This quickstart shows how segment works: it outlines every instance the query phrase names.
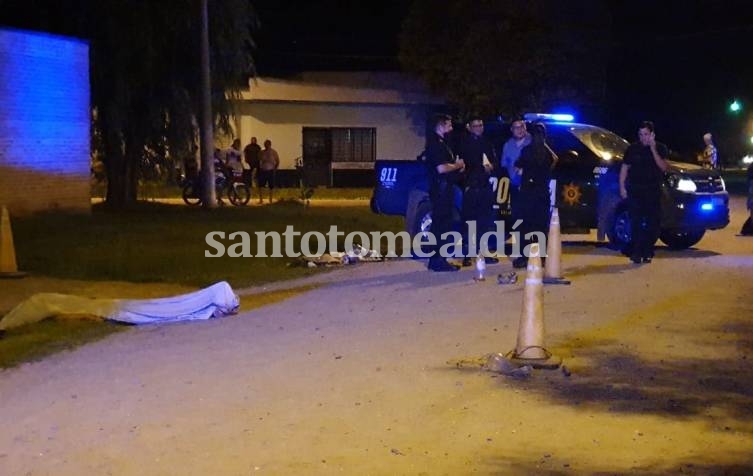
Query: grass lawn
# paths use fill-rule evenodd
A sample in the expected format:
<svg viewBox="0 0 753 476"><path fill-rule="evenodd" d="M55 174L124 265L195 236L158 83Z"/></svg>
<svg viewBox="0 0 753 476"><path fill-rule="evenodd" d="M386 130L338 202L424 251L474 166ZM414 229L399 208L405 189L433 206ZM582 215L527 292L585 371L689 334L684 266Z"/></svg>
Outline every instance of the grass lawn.
<svg viewBox="0 0 753 476"><path fill-rule="evenodd" d="M0 368L9 368L25 362L37 360L60 351L69 350L89 342L94 342L114 333L126 330L129 326L105 321L85 320L48 319L41 322L6 331L0 340Z"/></svg>
<svg viewBox="0 0 753 476"><path fill-rule="evenodd" d="M256 254L256 231L282 231L291 224L297 232L319 231L326 233L332 224L346 234L352 231L402 231L402 218L374 215L367 206L316 206L304 207L298 203L284 202L274 205L261 207L224 207L209 211L178 205L142 203L133 210L117 213L106 212L101 205L94 205L92 215L46 213L14 218L12 224L19 268L38 276L89 281L122 281L142 283L164 282L199 287L206 286L220 280L226 280L235 288L311 275L321 270L289 265L296 259L288 258L205 258L205 250L215 251L205 243L206 234L212 231L223 231L228 234L238 231L249 232L252 254ZM4 368L97 340L130 327L101 321L79 321L54 319L7 331L0 339L0 368ZM255 307L283 299L303 290L258 294L253 301ZM247 311L249 306L243 302L241 310ZM344 239L340 237L340 251ZM232 242L223 240L228 247Z"/></svg>
<svg viewBox="0 0 753 476"><path fill-rule="evenodd" d="M220 280L227 280L235 288L304 276L318 270L290 266L292 258L205 258L205 251L215 252L204 240L210 231L223 231L227 234L242 230L250 234L252 254L256 254L256 231L284 231L289 224L298 232L318 231L327 232L332 224L346 234L352 231L401 231L403 218L374 215L367 207L304 207L297 203L284 202L266 207L225 207L209 211L181 206L142 202L135 210L118 213L108 213L100 206L95 206L91 216L50 213L14 218L13 227L19 268L37 275L84 280L118 280L136 282L170 282L195 286L205 286Z"/></svg>
<svg viewBox="0 0 753 476"><path fill-rule="evenodd" d="M89 320L59 319L47 319L37 323L8 330L0 337L0 369L13 367L25 362L39 360L49 355L59 352L73 349L79 346L102 339L112 334L126 331L134 326L96 319ZM313 287L299 288L254 295L254 299L242 303L241 311L246 311L284 300Z"/></svg>
<svg viewBox="0 0 753 476"><path fill-rule="evenodd" d="M373 188L338 188L316 187L312 199L369 199L372 194ZM181 198L182 188L176 185L171 185L158 182L144 182L139 185L138 194L139 199L146 200L160 198ZM296 199L300 197L301 190L298 188L277 188L274 193L275 198L284 199ZM94 183L91 188L92 197L99 198L104 198L106 191L106 185L102 182L98 183ZM258 199L258 189L252 186L252 199ZM264 192L265 200L268 192L266 188Z"/></svg>

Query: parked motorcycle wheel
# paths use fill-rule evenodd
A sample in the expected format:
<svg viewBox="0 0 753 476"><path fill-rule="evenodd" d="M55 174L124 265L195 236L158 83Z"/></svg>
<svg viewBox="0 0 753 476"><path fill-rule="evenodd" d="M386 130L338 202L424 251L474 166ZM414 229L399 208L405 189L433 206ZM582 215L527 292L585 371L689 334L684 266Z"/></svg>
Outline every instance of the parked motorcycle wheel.
<svg viewBox="0 0 753 476"><path fill-rule="evenodd" d="M199 190L195 187L193 183L189 182L184 187L182 193L182 198L185 203L190 206L197 206L201 204L201 199Z"/></svg>
<svg viewBox="0 0 753 476"><path fill-rule="evenodd" d="M244 206L249 202L251 195L250 189L248 185L244 183L234 183L228 191L228 197L231 203L236 206Z"/></svg>

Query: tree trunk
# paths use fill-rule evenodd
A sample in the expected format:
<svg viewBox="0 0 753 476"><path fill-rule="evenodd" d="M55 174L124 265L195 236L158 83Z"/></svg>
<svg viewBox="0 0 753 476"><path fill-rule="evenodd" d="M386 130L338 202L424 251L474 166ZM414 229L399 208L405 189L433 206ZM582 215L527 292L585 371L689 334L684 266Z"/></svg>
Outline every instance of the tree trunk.
<svg viewBox="0 0 753 476"><path fill-rule="evenodd" d="M138 175L135 163L131 157L125 156L118 151L112 151L109 147L110 151L106 161L107 179L107 183L106 204L108 208L116 210L125 209L134 205L137 199L138 187Z"/></svg>
<svg viewBox="0 0 753 476"><path fill-rule="evenodd" d="M107 182L106 203L107 207L113 209L123 209L126 205L125 195L126 185L125 175L126 162L124 157L118 148L109 147L110 144L105 144L105 158Z"/></svg>
<svg viewBox="0 0 753 476"><path fill-rule="evenodd" d="M120 133L113 131L105 131L104 138L105 161L108 182L107 186L106 203L108 208L116 210L124 209L132 206L136 203L138 195L138 163L143 146L139 141L131 140L123 141Z"/></svg>
<svg viewBox="0 0 753 476"><path fill-rule="evenodd" d="M140 169L139 165L143 157L145 140L140 134L141 131L126 131L125 150L125 203L127 207L135 204L138 199L138 188ZM136 137L128 137L132 135L136 135Z"/></svg>
<svg viewBox="0 0 753 476"><path fill-rule="evenodd" d="M107 180L107 189L105 202L107 207L114 210L121 210L131 206L136 202L138 184L136 162L128 155L129 149L124 140L121 115L123 107L121 102L115 101L107 104L98 117L98 123L102 141Z"/></svg>
<svg viewBox="0 0 753 476"><path fill-rule="evenodd" d="M201 0L201 40L200 44L201 62L201 103L200 126L202 197L202 203L205 208L215 208L217 205L215 187L215 179L213 163L214 148L213 119L211 104L211 92L209 46L208 15L208 0Z"/></svg>
<svg viewBox="0 0 753 476"><path fill-rule="evenodd" d="M108 208L117 210L127 208L133 201L133 195L130 190L132 168L124 152L124 146L120 130L117 126L116 114L110 114L109 120L103 119L100 123L104 153L104 162L106 170L107 181L106 204Z"/></svg>

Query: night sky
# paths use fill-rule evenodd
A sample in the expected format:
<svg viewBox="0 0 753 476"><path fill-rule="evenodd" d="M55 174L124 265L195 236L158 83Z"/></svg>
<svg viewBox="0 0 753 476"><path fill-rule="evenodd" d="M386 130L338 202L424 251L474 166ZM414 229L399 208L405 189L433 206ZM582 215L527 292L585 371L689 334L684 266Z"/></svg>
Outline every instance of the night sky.
<svg viewBox="0 0 753 476"><path fill-rule="evenodd" d="M702 149L702 133L710 131L715 134L722 157L738 160L743 153L753 153L750 137L753 133L753 61L750 53L753 36L753 0L688 1L606 0L610 6L612 35L604 40L610 44L611 52L603 107L595 111L579 111L573 107L579 120L605 126L630 139L634 139L636 123L644 119L655 120L658 138L684 154ZM259 15L262 28L254 34L258 45L254 55L259 75L282 76L305 70L355 70L398 71L400 67L397 57L401 22L410 9L411 1L356 2L329 0L251 0ZM13 5L45 4L47 0L1 0L3 7L0 16L8 25L24 27L27 22L15 17ZM727 108L734 98L741 99L744 109L739 115L731 115ZM468 0L468 8L478 8L483 2ZM575 0L568 2L576 9L580 3ZM37 11L36 17L44 17L43 11ZM45 21L54 26L54 17ZM520 9L526 7L526 2L519 2Z"/></svg>
<svg viewBox="0 0 753 476"><path fill-rule="evenodd" d="M281 75L302 70L399 70L397 58L398 40L402 19L410 8L410 1L355 2L330 0L310 1L261 0L252 2L259 15L262 26L256 36L259 48L255 56L260 73Z"/></svg>
<svg viewBox="0 0 753 476"><path fill-rule="evenodd" d="M675 148L686 153L702 148L701 135L708 130L714 131L721 141L720 150L742 149L753 128L741 126L753 108L753 66L750 53L753 36L753 1L650 1L610 1L613 18L612 54L608 70L607 98L602 111L579 119L604 125L632 139L637 121L650 118L656 122L658 136ZM282 75L302 70L398 70L398 37L402 19L410 7L410 1L342 2L330 0L306 2L264 0L255 2L263 27L256 35L259 48L255 55L260 75ZM739 116L729 115L727 106L736 96L749 107Z"/></svg>

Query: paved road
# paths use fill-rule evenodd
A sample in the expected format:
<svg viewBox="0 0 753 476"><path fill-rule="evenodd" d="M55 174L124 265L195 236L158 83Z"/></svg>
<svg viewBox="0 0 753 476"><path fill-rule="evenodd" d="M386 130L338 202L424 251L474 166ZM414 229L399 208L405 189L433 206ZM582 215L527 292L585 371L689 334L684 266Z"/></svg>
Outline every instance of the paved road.
<svg viewBox="0 0 753 476"><path fill-rule="evenodd" d="M405 260L351 267L309 280L268 286L266 290L318 282L321 287L284 301L222 320L140 328L0 374L0 474L198 474L553 474L750 474L753 470L753 293L753 239L735 237L744 214L742 200L734 200L734 226L707 235L695 249L677 253L661 249L653 264L639 266L592 242L593 236L567 236L563 266L574 284L545 289L547 346L564 357L573 375L542 371L523 381L471 369L456 369L446 361L513 348L521 307L522 287L473 282L471 272L431 274L418 261ZM509 261L489 268L490 273L510 271ZM251 302L258 290L242 290L243 302Z"/></svg>

